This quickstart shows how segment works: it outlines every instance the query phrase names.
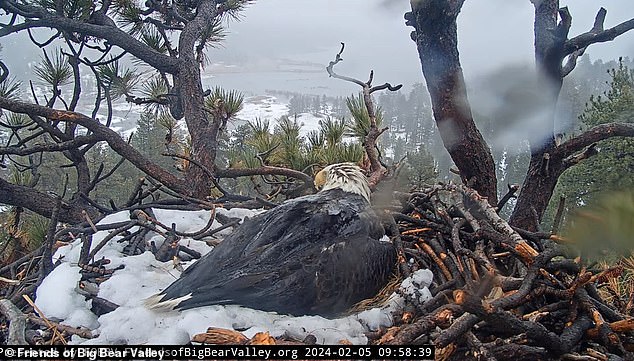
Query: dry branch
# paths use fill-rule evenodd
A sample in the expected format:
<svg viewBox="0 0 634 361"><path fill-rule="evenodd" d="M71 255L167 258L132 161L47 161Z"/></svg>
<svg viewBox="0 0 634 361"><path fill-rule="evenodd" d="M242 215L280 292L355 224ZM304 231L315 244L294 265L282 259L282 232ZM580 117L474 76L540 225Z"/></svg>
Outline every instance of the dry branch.
<svg viewBox="0 0 634 361"><path fill-rule="evenodd" d="M28 317L28 321L38 325L43 326L65 333L72 335L77 335L83 338L88 339L93 338L92 332L87 329L77 328L55 322L30 314L26 317Z"/></svg>
<svg viewBox="0 0 634 361"><path fill-rule="evenodd" d="M507 186L508 190L506 194L500 199L496 207L498 214L504 206L510 199L515 198L516 198L515 193L519 190L520 186L516 184L510 185L512 184L508 184Z"/></svg>
<svg viewBox="0 0 634 361"><path fill-rule="evenodd" d="M0 312L10 321L8 339L6 340L6 344L13 345L26 345L27 343L25 339L26 319L25 315L9 300L5 299L0 299Z"/></svg>
<svg viewBox="0 0 634 361"><path fill-rule="evenodd" d="M570 54L580 49L586 48L588 46L595 43L611 41L620 35L630 30L634 29L634 18L621 23L611 28L603 30L603 24L607 11L602 7L597 14L593 27L590 31L586 32L566 41L564 48L564 54Z"/></svg>
<svg viewBox="0 0 634 361"><path fill-rule="evenodd" d="M372 86L374 75L373 69L370 72L369 80L366 82L351 77L338 74L334 71L333 67L344 59L341 56L346 45L342 42L340 50L336 55L334 60L330 62L326 69L330 77L354 83L361 87L365 107L367 111L370 124L368 131L363 140L363 145L370 164L370 170L369 182L371 187L375 187L382 179L385 175L385 170L381 163L379 154L377 150L377 140L379 136L385 132L388 128L378 128L376 119L375 106L371 95L373 92L386 89L390 91L397 91L402 87L402 83L393 87L389 82L378 86Z"/></svg>
<svg viewBox="0 0 634 361"><path fill-rule="evenodd" d="M257 168L240 168L218 169L216 171L216 176L223 178L234 178L255 175L280 175L301 180L306 187L312 187L313 181L312 177L311 177L305 173L291 169L271 166L264 166Z"/></svg>
<svg viewBox="0 0 634 361"><path fill-rule="evenodd" d="M593 343L594 351L627 359L633 356L627 340L634 327L631 317L621 314L616 307L596 292L595 285L607 282L623 270L618 267L599 272L591 271L566 256L565 250L551 240L553 234L529 232L510 227L478 193L463 186L450 184L435 186L411 195L408 199L400 195L403 211L392 213L398 224L404 249L414 261L413 268L428 268L435 274L431 287L433 298L422 304L416 304L417 300L407 299L417 311L412 321L406 322L395 316L395 326L372 338L378 343L392 343L433 342L437 347L437 357L448 360L548 360L573 355L591 357L585 346L589 342ZM480 229L476 232L469 217L474 217Z"/></svg>
<svg viewBox="0 0 634 361"><path fill-rule="evenodd" d="M595 351L608 355L618 355L626 359L632 356L629 337L634 328L632 318L603 298L594 287L619 275L622 269L618 267L596 272L567 257L564 249L550 240L553 234L530 232L512 228L497 214L496 209L475 191L460 185L449 184L433 186L409 195L401 193L396 195L400 205L393 204L385 217L387 231L399 250L399 262L402 276L416 269L429 269L435 275L430 289L433 297L423 303L415 298L407 297L403 313L395 314L393 327L375 332L371 338L374 343L433 343L447 360L475 360L486 359L507 360L546 360L561 357L585 357L591 354L582 346L592 342ZM93 227L87 222L80 226L57 232L56 236L88 237L96 230L111 230L106 240L121 235L121 241L135 244L143 232L121 233L136 225L158 231L165 237L163 259L172 259L181 250L177 244L179 237L174 228L159 224L150 213L135 211L133 220L109 225L98 224ZM117 306L95 298L98 283L117 269L106 269L107 260L101 259L90 265L82 265L82 284L87 296L103 304L95 312L109 312ZM66 327L40 319L32 321L52 328L53 332L89 336L85 331ZM246 342L243 338L212 331L201 342ZM208 236L219 229L208 228L196 237ZM227 227L235 223L218 215L220 221ZM260 342L273 342L265 336Z"/></svg>
<svg viewBox="0 0 634 361"><path fill-rule="evenodd" d="M183 194L191 194L191 187L186 186L183 181L154 163L148 160L137 150L121 138L119 134L105 125L88 116L72 111L58 110L38 105L0 97L0 108L19 113L45 118L50 121L56 121L65 122L78 125L84 127L94 134L99 140L106 141L114 151L131 162L138 168L147 174L151 174L172 189Z"/></svg>

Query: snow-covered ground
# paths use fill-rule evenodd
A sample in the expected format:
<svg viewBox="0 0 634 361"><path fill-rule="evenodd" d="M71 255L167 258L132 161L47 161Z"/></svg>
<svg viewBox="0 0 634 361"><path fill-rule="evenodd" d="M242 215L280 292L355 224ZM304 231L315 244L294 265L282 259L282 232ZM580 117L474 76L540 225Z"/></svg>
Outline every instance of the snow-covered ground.
<svg viewBox="0 0 634 361"><path fill-rule="evenodd" d="M279 100L279 99L273 96L267 96L263 95L259 96L245 97L242 110L237 114L236 119L247 121L252 121L258 118L265 120L267 119L273 121L283 116L288 114L289 110L288 104Z"/></svg>
<svg viewBox="0 0 634 361"><path fill-rule="evenodd" d="M265 95L247 97L244 99L243 108L236 116L236 122L253 121L257 119L268 120L270 125L270 131L273 131L279 118L286 115L292 118L296 114L289 114L289 106L285 101L274 96ZM316 115L309 113L301 113L296 116L299 125L301 125L300 136L304 137L310 132L319 129L319 120L323 119L326 115Z"/></svg>
<svg viewBox="0 0 634 361"><path fill-rule="evenodd" d="M333 344L345 339L355 344L363 344L367 342L364 332L391 324L391 311L403 304L400 296L393 295L391 302L383 309L371 309L356 315L331 320L316 316L294 317L233 306L209 306L180 312L172 311L167 313L147 309L143 303L146 298L159 292L180 276L180 272L175 269L172 262L158 262L150 251L134 256L124 256L122 252L124 245L115 237L96 255L95 259L106 258L110 260L109 270L124 264L125 268L115 271L113 275L99 286L98 296L120 305L116 310L98 317L90 311L91 303L76 291L81 277L78 263L81 241L76 241L57 250L54 259L61 262L43 282L36 292L36 304L46 317L62 320L63 325L90 327L96 337L89 340L74 336L72 342L76 344L183 344L189 342L193 335L205 332L208 327L215 327L239 330L249 338L258 332L267 331L274 337L285 334L300 340L309 335L314 335L319 343ZM155 210L156 219L165 224L176 223L178 231L193 232L205 227L210 215L208 211L191 212L166 210ZM432 297L427 287L431 282L432 276L431 271L421 270L416 273L414 279L407 279L403 284L404 291L422 299ZM205 242L183 237L181 243L204 254L211 249ZM119 212L102 219L100 225L129 220L129 212ZM252 216L257 212L241 209L217 210L230 217ZM108 234L105 230L94 234L92 244L96 245ZM157 235L151 239L160 244L162 237ZM221 225L215 220L213 229Z"/></svg>

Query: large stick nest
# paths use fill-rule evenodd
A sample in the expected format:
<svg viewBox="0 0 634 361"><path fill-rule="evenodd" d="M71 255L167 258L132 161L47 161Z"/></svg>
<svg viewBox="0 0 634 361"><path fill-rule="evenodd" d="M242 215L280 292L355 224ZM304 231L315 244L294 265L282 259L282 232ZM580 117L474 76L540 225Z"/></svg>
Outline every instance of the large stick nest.
<svg viewBox="0 0 634 361"><path fill-rule="evenodd" d="M400 254L400 270L404 274L416 268L427 268L434 272L433 298L423 303L411 302L411 308L395 319L395 326L376 334L373 344L435 344L437 348L436 360L548 360L555 359L578 360L603 360L634 359L633 320L630 316L631 305L620 302L614 294L606 298L597 288L620 276L624 269L620 266L599 270L588 269L580 258L571 258L571 250L555 242L561 238L546 232L534 233L510 227L484 199L471 189L457 185L435 186L418 193L401 195L401 210L392 210L400 235L395 237Z"/></svg>
<svg viewBox="0 0 634 361"><path fill-rule="evenodd" d="M395 193L394 202L385 209L387 230L398 250L399 255L398 274L402 279L418 269L429 269L435 274L431 290L433 298L423 302L408 298L404 309L394 316L394 326L367 334L372 344L434 344L437 348L436 360L607 360L634 359L634 322L630 315L634 306L631 294L624 297L597 290L619 278L624 271L622 266L600 269L589 268L568 248L557 243L560 237L546 232L535 233L513 228L500 218L493 207L473 190L459 185L438 185L413 193ZM130 254L142 253L144 234L151 230L165 235L167 247L151 247L157 258L167 260L183 252L190 256L191 250L173 246L179 237L173 227L152 222L151 209L145 209L151 214L136 214L129 223L100 226L89 225L72 228L74 236L81 235L89 249L90 243L86 236L103 227L113 230L107 238L123 234L133 225L142 225L138 232L127 235L121 241L128 241ZM67 335L84 332L29 315L23 314L9 304L0 311L11 324L24 332L24 319L35 325L43 324ZM117 270L102 270L101 259L88 265L91 255L83 251L87 280L100 280ZM32 292L32 288L16 290L7 298L15 302ZM227 338L218 336L218 330L213 328L202 342ZM99 314L111 311L118 305L97 302L100 307ZM232 332L232 343L256 342ZM214 234L215 230L209 230L211 222L193 238ZM26 342L36 343L31 330L27 329ZM283 343L289 341L267 337L267 343ZM51 238L57 239L70 233L65 229ZM37 267L29 267L34 278L38 278ZM93 303L100 300L93 295ZM213 221L215 213L211 207Z"/></svg>

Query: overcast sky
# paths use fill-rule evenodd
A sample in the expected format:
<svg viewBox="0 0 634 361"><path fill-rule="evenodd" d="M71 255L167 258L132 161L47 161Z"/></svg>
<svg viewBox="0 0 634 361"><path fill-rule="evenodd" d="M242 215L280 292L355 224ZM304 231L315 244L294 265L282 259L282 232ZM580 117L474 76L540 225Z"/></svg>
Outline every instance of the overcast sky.
<svg viewBox="0 0 634 361"><path fill-rule="evenodd" d="M231 56L266 59L278 59L307 60L323 64L331 60L339 49L339 42L346 42L345 61L337 68L340 72L366 79L369 69L375 69L377 83L387 81L396 82L422 78L416 47L409 37L412 28L404 26L403 14L411 8L408 0L258 0L244 14L244 21L229 25L230 34L223 48L213 51L217 58ZM461 59L466 77L478 76L507 63L533 63L533 6L529 0L466 0L458 20ZM573 18L571 37L590 29L597 11L602 6L608 10L605 27L611 27L634 16L634 0L571 0L560 2L561 6L568 6ZM634 56L634 30L612 42L592 45L588 52L593 59L611 60L623 56Z"/></svg>
<svg viewBox="0 0 634 361"><path fill-rule="evenodd" d="M411 27L406 26L402 15L410 9L409 0L256 0L243 14L243 21L228 23L228 37L221 47L211 50L208 55L212 62L223 61L229 64L245 61L249 64L277 64L281 61L300 61L313 63L315 74L298 74L296 79L289 79L294 73L272 74L260 73L246 79L239 74L216 78L220 85L245 91L252 90L257 93L266 88L313 92L319 94L326 92L349 94L358 90L354 85L329 79L323 69L339 50L340 42L346 42L344 61L336 67L337 72L366 80L370 69L375 69L375 85L385 82L402 83L407 87L415 83L424 81L415 44L410 38ZM533 65L533 7L530 0L466 0L458 19L459 41L461 60L466 78L479 78L503 66ZM602 6L608 10L605 27L611 27L634 16L634 0L561 0L561 6L568 6L573 18L571 37L590 30L597 11ZM26 35L0 39L4 49L0 55L20 75L28 63L40 58L42 52L31 44L25 47ZM621 56L634 57L634 30L610 42L592 45L587 52L594 59L614 60ZM284 85L272 84L279 78L283 78ZM315 84L314 89L306 90L309 84ZM297 85L288 86L294 80Z"/></svg>

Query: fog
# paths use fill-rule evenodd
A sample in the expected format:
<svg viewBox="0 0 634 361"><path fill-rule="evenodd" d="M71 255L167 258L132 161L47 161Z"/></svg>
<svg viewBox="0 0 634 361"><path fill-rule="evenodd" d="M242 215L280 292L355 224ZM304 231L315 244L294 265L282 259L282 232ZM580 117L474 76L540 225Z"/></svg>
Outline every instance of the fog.
<svg viewBox="0 0 634 361"><path fill-rule="evenodd" d="M230 62L238 61L271 65L290 60L303 61L325 66L338 51L340 42L346 42L345 61L336 67L339 72L365 79L370 69L374 69L377 83L386 82L403 83L407 86L423 80L415 44L409 39L412 28L404 25L403 14L411 8L408 0L267 0L254 2L244 14L244 21L229 24L230 34L222 47L211 52L212 59ZM533 64L533 6L529 0L467 0L458 19L459 43L462 64L467 79L476 77L508 64ZM587 31L591 28L597 11L602 6L608 10L605 27L611 27L634 16L632 0L573 0L560 2L562 6L568 6L573 18L571 37ZM594 59L601 58L607 60L634 55L634 33L630 32L611 42L592 45L587 52ZM340 86L356 91L353 84L341 84Z"/></svg>
<svg viewBox="0 0 634 361"><path fill-rule="evenodd" d="M209 64L204 69L203 84L206 89L215 86L241 91L245 95L263 95L270 90L332 96L348 95L360 91L357 85L328 77L325 68L339 50L341 41L346 44L343 60L335 69L338 73L366 80L371 69L375 71L374 84L391 83L404 85L403 92L407 94L414 83L425 83L415 43L409 38L413 28L406 26L402 15L411 9L409 0L256 0L242 14L242 21L231 20L227 25L227 38L218 46L208 51ZM489 120L496 133L493 139L486 138L492 148L508 149L504 157L525 151L525 138L539 141L552 135L552 128L538 103L540 90L531 83L537 80L532 74L534 64L533 33L534 8L530 0L466 0L458 19L458 30L460 57L468 88L470 101L476 121ZM600 6L608 10L604 28L609 28L634 17L634 0L560 0L560 6L568 6L573 19L569 38L589 31ZM26 33L0 38L3 48L0 55L15 76L27 81L35 78L29 71L40 58L43 52L31 43ZM623 56L634 57L634 30L608 42L591 45L586 52L593 60L601 59L607 62ZM555 132L570 135L572 120L576 120L576 114L558 114ZM119 104L122 109L116 116L129 123L126 130L134 125L138 111L127 104ZM277 103L278 109L287 110L288 97L268 97ZM90 98L85 110L89 114L93 104ZM9 16L0 16L0 20L7 24ZM44 42L48 37L44 35L36 38Z"/></svg>
<svg viewBox="0 0 634 361"><path fill-rule="evenodd" d="M335 68L339 73L366 79L371 69L375 69L375 83L403 83L406 89L414 83L424 81L415 45L410 39L411 27L406 26L402 15L411 8L408 0L258 0L249 5L242 15L242 21L229 21L227 39L218 47L209 51L211 63L220 63L238 67L233 69L207 67L207 74L239 73L252 75L253 79L238 79L234 76L220 76L213 84L255 93L279 87L283 90L321 94L329 92L333 95L349 94L358 90L353 84L328 79L324 68L339 50L340 42L346 42L345 61ZM467 80L479 77L501 67L533 64L533 6L529 0L466 0L458 19L459 43L462 64ZM634 16L633 0L561 0L561 6L568 6L573 18L571 37L590 29L597 11L602 6L608 10L605 27L611 27ZM18 76L27 71L26 64L39 60L42 52L32 45L25 34L0 38L4 50L0 54ZM621 56L634 56L634 32L630 32L611 42L592 45L587 52L594 59L614 60Z"/></svg>

